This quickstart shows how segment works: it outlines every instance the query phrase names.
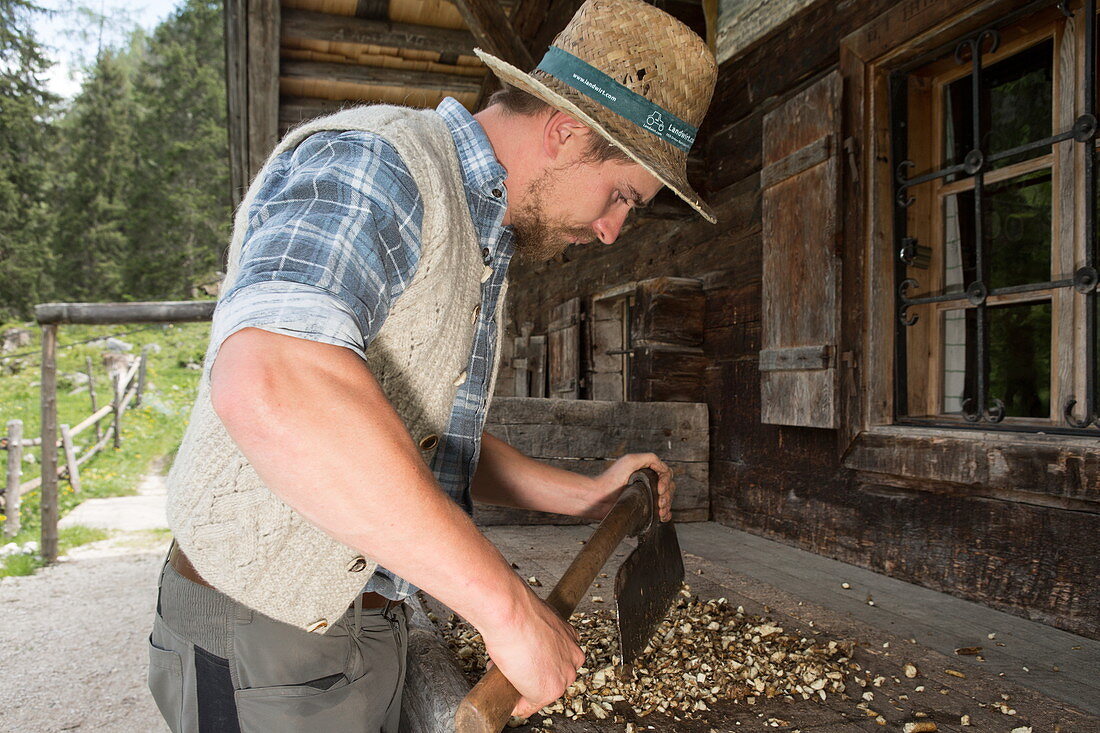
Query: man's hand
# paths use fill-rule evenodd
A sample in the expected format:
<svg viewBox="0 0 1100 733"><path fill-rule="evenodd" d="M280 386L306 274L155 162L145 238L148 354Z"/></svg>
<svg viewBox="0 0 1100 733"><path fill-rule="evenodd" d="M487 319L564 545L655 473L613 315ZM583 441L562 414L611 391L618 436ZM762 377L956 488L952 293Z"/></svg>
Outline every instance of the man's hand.
<svg viewBox="0 0 1100 733"><path fill-rule="evenodd" d="M481 458L471 487L474 498L485 503L572 515L596 521L602 520L614 505L623 487L633 473L641 468L652 468L658 475L658 507L661 521L669 521L675 485L670 468L652 453L627 454L621 457L598 476L590 478L573 472L554 467L526 456L505 442L485 431L482 440Z"/></svg>
<svg viewBox="0 0 1100 733"><path fill-rule="evenodd" d="M675 487L671 469L654 454L650 453L626 454L619 458L597 478L598 483L608 492L616 491L627 483L634 472L644 468L649 468L655 471L658 476L658 504L660 520L666 523L672 519L671 508Z"/></svg>
<svg viewBox="0 0 1100 733"><path fill-rule="evenodd" d="M579 636L572 626L559 618L549 606L528 590L523 604L498 627L480 629L492 664L496 665L522 696L511 714L526 719L561 696L565 690L576 678L576 670L584 664L585 655L578 645Z"/></svg>

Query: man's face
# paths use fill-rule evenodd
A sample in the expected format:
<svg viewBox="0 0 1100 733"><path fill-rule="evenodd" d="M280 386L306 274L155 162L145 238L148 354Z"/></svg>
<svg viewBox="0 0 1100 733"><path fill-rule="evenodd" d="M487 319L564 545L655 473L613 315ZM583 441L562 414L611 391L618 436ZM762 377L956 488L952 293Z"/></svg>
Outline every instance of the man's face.
<svg viewBox="0 0 1100 733"><path fill-rule="evenodd" d="M608 245L616 240L631 209L647 205L662 186L658 179L636 163L611 160L597 163L575 162L546 168L540 176L532 180L512 217L517 252L527 260L543 261L552 259L573 243L588 243L598 239Z"/></svg>

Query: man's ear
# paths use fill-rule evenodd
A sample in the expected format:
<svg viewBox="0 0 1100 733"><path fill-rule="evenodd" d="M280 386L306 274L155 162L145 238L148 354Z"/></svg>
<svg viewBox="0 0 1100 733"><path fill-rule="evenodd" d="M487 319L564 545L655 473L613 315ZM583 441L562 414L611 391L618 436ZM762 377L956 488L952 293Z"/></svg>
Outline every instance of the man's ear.
<svg viewBox="0 0 1100 733"><path fill-rule="evenodd" d="M552 160L564 162L572 160L578 153L583 142L584 136L588 131L587 127L570 116L563 112L555 110L548 119L544 128L543 147L545 155Z"/></svg>

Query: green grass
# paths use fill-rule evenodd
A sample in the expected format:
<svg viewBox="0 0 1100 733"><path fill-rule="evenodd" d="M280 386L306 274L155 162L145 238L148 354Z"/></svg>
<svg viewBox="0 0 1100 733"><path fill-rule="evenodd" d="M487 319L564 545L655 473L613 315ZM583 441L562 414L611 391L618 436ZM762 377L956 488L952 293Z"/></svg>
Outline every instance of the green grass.
<svg viewBox="0 0 1100 733"><path fill-rule="evenodd" d="M209 335L209 323L149 326L118 337L134 346L131 353L138 354L145 344L159 344L161 351L150 354L144 403L127 411L122 420L122 447L116 450L111 443L80 469L82 491L77 495L66 480L59 482L59 513L63 516L84 499L134 494L140 479L157 463L169 460L181 441L201 373L188 365L201 364ZM78 389L73 373L85 371L86 357L91 356L99 406L111 401L110 384L102 362L103 344L78 343L135 329L127 326L59 326L58 373L58 423L74 425L92 412L88 389ZM0 323L0 331L14 325L32 329L35 341L19 351L32 353L0 359L0 425L12 419L22 419L25 439L40 436L40 330L34 325ZM39 540L40 524L39 508L40 496L38 488L22 496L20 533L2 543ZM75 527L62 532L62 550L99 538L94 531ZM23 483L39 475L40 448L23 449L35 456L35 464L23 462ZM18 574L12 564L33 573L32 561L22 556L11 556L0 574ZM95 429L87 430L75 439L78 455L95 442ZM111 417L100 422L104 430L109 429ZM66 531L72 544L65 546Z"/></svg>
<svg viewBox="0 0 1100 733"><path fill-rule="evenodd" d="M82 545L106 539L111 535L105 530L76 525L59 530L59 554L63 555L73 548ZM39 554L19 554L8 556L0 566L0 577L29 575L45 564Z"/></svg>

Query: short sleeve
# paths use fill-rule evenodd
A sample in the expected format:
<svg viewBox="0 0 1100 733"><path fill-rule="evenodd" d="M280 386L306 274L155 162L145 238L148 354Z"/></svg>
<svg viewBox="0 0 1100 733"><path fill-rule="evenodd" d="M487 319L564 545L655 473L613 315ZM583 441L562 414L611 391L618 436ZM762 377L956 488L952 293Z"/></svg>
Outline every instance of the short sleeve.
<svg viewBox="0 0 1100 733"><path fill-rule="evenodd" d="M419 259L423 205L414 180L393 146L370 132L318 132L272 162L251 206L241 251L239 274L219 302L212 327L211 357L224 339L242 328L253 327L350 348L361 354L378 333L393 303L413 278Z"/></svg>

